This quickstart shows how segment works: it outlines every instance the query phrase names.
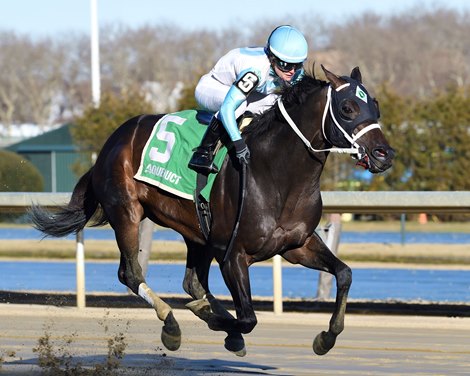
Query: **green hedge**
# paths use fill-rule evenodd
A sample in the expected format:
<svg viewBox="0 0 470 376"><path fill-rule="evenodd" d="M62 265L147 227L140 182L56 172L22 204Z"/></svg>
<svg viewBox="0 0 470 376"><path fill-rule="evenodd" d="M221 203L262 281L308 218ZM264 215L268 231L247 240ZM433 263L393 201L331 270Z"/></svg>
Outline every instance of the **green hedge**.
<svg viewBox="0 0 470 376"><path fill-rule="evenodd" d="M0 150L0 192L42 192L44 189L44 183L43 178L37 168L30 162L18 154L4 150ZM28 216L24 214L0 213L0 222L24 222L28 221Z"/></svg>
<svg viewBox="0 0 470 376"><path fill-rule="evenodd" d="M0 150L0 192L41 192L44 188L44 181L38 169L30 162L18 154L4 150Z"/></svg>

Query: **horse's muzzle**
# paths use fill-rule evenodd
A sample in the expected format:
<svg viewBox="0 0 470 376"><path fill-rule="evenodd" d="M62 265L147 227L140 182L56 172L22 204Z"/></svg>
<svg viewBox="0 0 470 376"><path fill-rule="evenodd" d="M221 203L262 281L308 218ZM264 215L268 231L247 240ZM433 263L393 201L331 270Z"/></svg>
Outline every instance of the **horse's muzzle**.
<svg viewBox="0 0 470 376"><path fill-rule="evenodd" d="M392 162L395 155L394 149L387 145L381 145L376 147L370 152L368 152L366 156L367 160L367 165L368 170L372 173L377 173L384 172L392 166Z"/></svg>

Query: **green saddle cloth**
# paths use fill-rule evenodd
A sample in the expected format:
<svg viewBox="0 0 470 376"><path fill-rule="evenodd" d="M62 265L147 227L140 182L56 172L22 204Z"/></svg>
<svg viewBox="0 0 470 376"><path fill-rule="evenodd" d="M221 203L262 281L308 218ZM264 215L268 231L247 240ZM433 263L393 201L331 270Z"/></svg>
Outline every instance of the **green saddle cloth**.
<svg viewBox="0 0 470 376"><path fill-rule="evenodd" d="M193 149L198 146L207 128L197 120L198 110L186 110L165 115L156 123L143 151L139 168L134 177L136 180L143 181L183 198L194 200L197 173L188 168L188 163L193 153ZM210 174L206 186L200 194L209 202L210 192L217 174ZM220 169L228 150L223 146L215 157L215 163Z"/></svg>

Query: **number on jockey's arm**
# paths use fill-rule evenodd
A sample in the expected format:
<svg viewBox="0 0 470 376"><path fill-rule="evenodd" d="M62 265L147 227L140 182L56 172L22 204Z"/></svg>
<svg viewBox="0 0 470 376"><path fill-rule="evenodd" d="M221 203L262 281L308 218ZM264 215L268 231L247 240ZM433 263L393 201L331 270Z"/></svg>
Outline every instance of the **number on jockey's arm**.
<svg viewBox="0 0 470 376"><path fill-rule="evenodd" d="M255 73L251 72L247 72L242 76L235 82L235 86L246 96L248 96L257 86L259 82L259 78L258 77Z"/></svg>

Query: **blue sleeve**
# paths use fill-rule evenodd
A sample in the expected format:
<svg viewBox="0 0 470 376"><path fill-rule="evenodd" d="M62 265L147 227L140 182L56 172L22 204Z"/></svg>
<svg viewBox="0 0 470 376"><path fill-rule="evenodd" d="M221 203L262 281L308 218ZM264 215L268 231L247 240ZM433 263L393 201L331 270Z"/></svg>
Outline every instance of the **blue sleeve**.
<svg viewBox="0 0 470 376"><path fill-rule="evenodd" d="M241 139L241 136L236 122L235 113L236 109L244 102L249 94L257 88L259 82L259 78L254 72L247 70L240 73L236 80L229 90L219 111L219 117L227 131L231 140L234 141Z"/></svg>
<svg viewBox="0 0 470 376"><path fill-rule="evenodd" d="M234 141L241 139L240 131L239 131L235 116L235 110L246 100L246 96L234 85L232 85L227 94L221 107L219 111L219 117L227 131L231 140Z"/></svg>

